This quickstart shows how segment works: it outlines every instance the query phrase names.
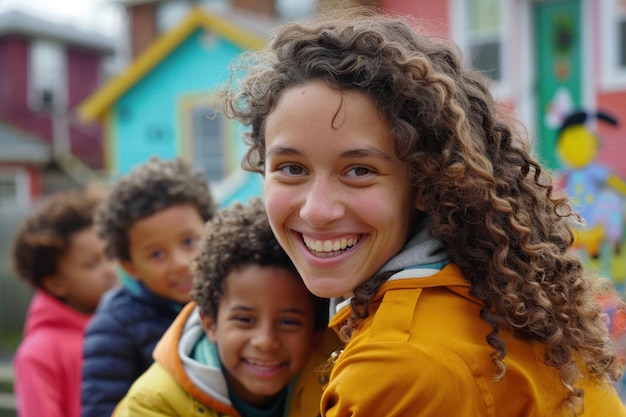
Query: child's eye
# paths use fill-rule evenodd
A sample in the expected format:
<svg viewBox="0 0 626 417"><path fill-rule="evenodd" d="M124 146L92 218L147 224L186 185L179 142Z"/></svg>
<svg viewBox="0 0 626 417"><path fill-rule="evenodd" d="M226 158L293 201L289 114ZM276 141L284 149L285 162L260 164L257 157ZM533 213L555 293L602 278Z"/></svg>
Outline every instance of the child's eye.
<svg viewBox="0 0 626 417"><path fill-rule="evenodd" d="M292 318L283 318L285 319L281 319L279 323L281 327L288 329L295 329L300 327L304 325L303 324L301 320Z"/></svg>
<svg viewBox="0 0 626 417"><path fill-rule="evenodd" d="M276 169L277 171L281 171L288 175L295 176L299 176L304 175L306 174L306 170L300 165L296 164L297 163L287 162L289 163L284 163L279 165Z"/></svg>
<svg viewBox="0 0 626 417"><path fill-rule="evenodd" d="M148 255L150 259L158 260L163 258L164 256L164 251L160 250L156 250L149 253L149 255Z"/></svg>
<svg viewBox="0 0 626 417"><path fill-rule="evenodd" d="M254 324L255 321L253 317L247 316L236 316L232 318L232 320L240 324L248 326Z"/></svg>
<svg viewBox="0 0 626 417"><path fill-rule="evenodd" d="M100 262L100 260L98 259L90 259L85 265L87 269L91 270L95 269L99 266Z"/></svg>
<svg viewBox="0 0 626 417"><path fill-rule="evenodd" d="M195 237L189 237L183 240L183 245L187 247L195 247L198 239Z"/></svg>

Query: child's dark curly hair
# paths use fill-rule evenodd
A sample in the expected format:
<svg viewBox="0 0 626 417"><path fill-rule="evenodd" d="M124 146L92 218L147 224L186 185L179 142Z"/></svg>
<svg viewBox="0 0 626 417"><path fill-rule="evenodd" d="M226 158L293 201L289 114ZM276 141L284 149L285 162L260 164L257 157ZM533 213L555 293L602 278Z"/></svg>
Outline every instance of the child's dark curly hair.
<svg viewBox="0 0 626 417"><path fill-rule="evenodd" d="M431 235L445 244L454 263L458 265L471 285L471 294L485 302L480 315L493 329L486 341L493 347L497 379L505 375L506 344L499 336L502 328L546 343L546 363L559 369L563 385L569 390L568 404L573 411L582 404L582 392L574 386L583 371L599 379L618 379L621 373L619 360L597 305L590 295L591 277L584 273L581 262L571 249L573 241L571 222L577 219L565 196L553 193L553 180L531 153L529 142L512 117L500 113L485 76L462 65L460 55L454 46L422 36L407 22L372 10L354 9L343 14L307 24L287 23L276 35L267 51L251 54L242 64L246 71L244 79L235 81L222 95L226 115L240 120L252 129L245 139L250 148L243 162L245 169L262 173L265 167L265 123L281 95L288 88L319 79L337 90L359 91L370 97L391 126L398 157L410 167L413 184L426 192L427 215L432 218ZM370 301L387 277L374 277L354 289L353 317L345 330L348 335L368 313Z"/></svg>
<svg viewBox="0 0 626 417"><path fill-rule="evenodd" d="M269 266L285 268L297 273L290 259L276 239L272 231L261 198L253 198L245 205L236 202L231 208L221 209L206 225L198 256L192 263L192 270L194 274L194 283L191 297L198 305L203 315L216 319L220 302L224 294L225 281L229 274L238 268L249 265ZM326 327L328 319L328 300L311 295L315 305L315 330L321 330Z"/></svg>
<svg viewBox="0 0 626 417"><path fill-rule="evenodd" d="M92 226L94 213L97 207L105 197L105 190L97 186L89 186L82 189L64 191L54 194L47 198L20 223L13 237L11 250L13 267L17 275L32 286L41 289L43 279L56 273L59 259L69 248L72 235Z"/></svg>
<svg viewBox="0 0 626 417"><path fill-rule="evenodd" d="M98 208L95 218L96 226L100 235L106 242L106 251L108 255L123 261L130 261L128 234L129 228L137 221L150 216L158 212L176 205L189 204L196 208L201 218L205 221L209 220L214 214L215 206L208 181L202 172L194 169L189 162L180 158L169 160L164 160L154 157L148 161L116 181L113 185L105 202Z"/></svg>

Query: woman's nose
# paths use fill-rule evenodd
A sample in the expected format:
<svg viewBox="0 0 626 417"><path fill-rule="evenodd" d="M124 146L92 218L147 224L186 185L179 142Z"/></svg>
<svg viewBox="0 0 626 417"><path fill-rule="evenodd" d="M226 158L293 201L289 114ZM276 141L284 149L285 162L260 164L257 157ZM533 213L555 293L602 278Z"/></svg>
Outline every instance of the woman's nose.
<svg viewBox="0 0 626 417"><path fill-rule="evenodd" d="M322 227L324 225L340 218L345 214L345 208L341 192L332 177L318 177L313 180L310 187L305 191L304 202L300 210L300 217L313 227Z"/></svg>

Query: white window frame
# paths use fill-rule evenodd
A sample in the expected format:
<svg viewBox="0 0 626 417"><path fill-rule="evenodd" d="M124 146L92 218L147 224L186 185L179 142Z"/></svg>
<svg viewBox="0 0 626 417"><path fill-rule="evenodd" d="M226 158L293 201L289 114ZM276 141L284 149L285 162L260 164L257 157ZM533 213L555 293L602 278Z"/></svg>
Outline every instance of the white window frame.
<svg viewBox="0 0 626 417"><path fill-rule="evenodd" d="M506 99L510 94L508 86L510 85L510 65L509 60L510 56L509 49L505 46L510 44L509 40L510 32L506 29L510 27L509 16L510 0L502 0L500 12L500 32L499 36L500 48L500 59L499 66L500 80L493 80L495 92L499 99ZM470 30L467 18L469 14L469 0L451 0L450 14L451 30L452 37L459 47L464 55L465 64L470 66L472 62L470 53L471 49L470 38L469 34Z"/></svg>
<svg viewBox="0 0 626 417"><path fill-rule="evenodd" d="M25 170L17 169L0 168L0 182L14 182L15 186L15 195L10 204L5 203L4 197L0 197L0 208L5 207L26 207L31 203L30 192L30 179L29 175Z"/></svg>
<svg viewBox="0 0 626 417"><path fill-rule="evenodd" d="M37 111L46 110L50 111L55 110L65 109L67 104L67 68L65 48L60 44L52 41L40 39L36 39L31 42L29 53L29 94L28 96L30 108ZM43 97L46 90L52 95L50 103L50 106L46 106Z"/></svg>
<svg viewBox="0 0 626 417"><path fill-rule="evenodd" d="M240 157L233 154L234 149L229 140L234 134L232 129L236 129L237 123L224 117L221 112L216 111L217 101L216 95L209 94L192 94L181 97L177 106L177 133L180 138L178 153L187 158L198 168L202 170L214 189L232 174L233 170L239 165ZM219 168L210 171L206 170L197 154L203 152L198 148L198 140L202 134L201 130L201 117L206 117L206 122L218 125L213 126L218 133L210 138L211 144L201 141L201 146L207 145L217 152L221 152Z"/></svg>
<svg viewBox="0 0 626 417"><path fill-rule="evenodd" d="M620 47L618 39L618 27L621 22L626 21L626 12L622 15L620 15L617 3L623 0L601 0L601 19L598 23L601 27L601 34L602 38L599 40L601 45L602 55L601 63L602 67L602 72L601 87L605 90L621 90L626 88L626 66L621 67L618 62L618 51Z"/></svg>
<svg viewBox="0 0 626 417"><path fill-rule="evenodd" d="M204 172L209 181L214 182L220 182L226 177L225 142L226 119L220 112L216 112L213 104L206 103L192 108L190 113L192 130L190 139L193 149L192 153L193 163ZM210 169L205 166L198 158L202 157L198 154L204 154L205 157L210 154L210 159L218 165ZM217 134L210 137L202 137L204 124L211 125L210 130ZM205 148L210 150L203 150L199 148Z"/></svg>

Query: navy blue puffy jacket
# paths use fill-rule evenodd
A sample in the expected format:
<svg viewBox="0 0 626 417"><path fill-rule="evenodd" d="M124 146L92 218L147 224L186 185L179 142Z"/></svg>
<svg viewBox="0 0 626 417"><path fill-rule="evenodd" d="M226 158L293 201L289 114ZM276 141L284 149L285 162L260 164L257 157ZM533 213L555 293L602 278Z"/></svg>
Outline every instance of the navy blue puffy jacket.
<svg viewBox="0 0 626 417"><path fill-rule="evenodd" d="M82 417L110 417L117 404L124 396L132 384L153 362L152 352L157 342L181 309L182 305L155 295L141 284L130 288L122 286L110 291L104 296L87 328L84 343L84 359L82 373Z"/></svg>

